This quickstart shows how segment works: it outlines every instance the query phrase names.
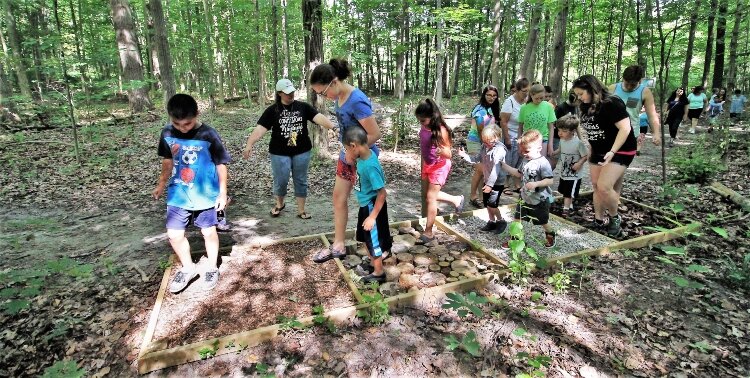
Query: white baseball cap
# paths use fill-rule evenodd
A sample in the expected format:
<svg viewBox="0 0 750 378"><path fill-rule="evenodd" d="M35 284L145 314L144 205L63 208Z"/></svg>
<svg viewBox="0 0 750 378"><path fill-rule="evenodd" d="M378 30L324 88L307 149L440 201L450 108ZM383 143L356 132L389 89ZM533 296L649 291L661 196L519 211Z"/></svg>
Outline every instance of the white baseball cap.
<svg viewBox="0 0 750 378"><path fill-rule="evenodd" d="M276 84L276 91L281 91L286 94L290 94L296 90L294 87L292 82L288 79L280 79Z"/></svg>

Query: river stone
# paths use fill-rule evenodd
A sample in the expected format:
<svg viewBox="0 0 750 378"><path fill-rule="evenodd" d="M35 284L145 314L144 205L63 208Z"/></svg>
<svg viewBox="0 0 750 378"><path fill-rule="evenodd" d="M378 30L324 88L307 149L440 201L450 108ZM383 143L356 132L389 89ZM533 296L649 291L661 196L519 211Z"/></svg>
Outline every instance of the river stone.
<svg viewBox="0 0 750 378"><path fill-rule="evenodd" d="M401 234L411 234L411 233L416 231L413 227L409 226L402 226L398 228L398 233Z"/></svg>
<svg viewBox="0 0 750 378"><path fill-rule="evenodd" d="M445 267L441 269L440 272L447 276L449 276L451 272L451 269L449 267Z"/></svg>
<svg viewBox="0 0 750 378"><path fill-rule="evenodd" d="M446 262L451 262L455 260L456 259L452 256L446 256L445 259Z"/></svg>
<svg viewBox="0 0 750 378"><path fill-rule="evenodd" d="M419 255L414 255L414 264L417 265L428 265L436 263L437 261L436 257L434 255L426 254L417 254Z"/></svg>
<svg viewBox="0 0 750 378"><path fill-rule="evenodd" d="M445 284L447 278L441 273L432 272L422 275L419 280L420 284L420 287L432 287Z"/></svg>
<svg viewBox="0 0 750 378"><path fill-rule="evenodd" d="M399 231L395 229L391 228L392 229L389 229L390 236L393 237L399 235Z"/></svg>
<svg viewBox="0 0 750 378"><path fill-rule="evenodd" d="M363 257L369 256L369 253L366 246L363 244L362 244L356 249L355 253L360 256Z"/></svg>
<svg viewBox="0 0 750 378"><path fill-rule="evenodd" d="M439 241L436 239L433 240L429 242L424 244L427 247L432 248L438 246L439 246Z"/></svg>
<svg viewBox="0 0 750 378"><path fill-rule="evenodd" d="M461 256L461 252L460 251L452 250L449 252L451 256L455 258L459 256Z"/></svg>
<svg viewBox="0 0 750 378"><path fill-rule="evenodd" d="M402 262L396 265L396 266L402 274L410 274L414 272L414 265L408 262Z"/></svg>
<svg viewBox="0 0 750 378"><path fill-rule="evenodd" d="M402 288L407 289L418 286L420 281L418 276L410 274L401 274L399 278L399 284Z"/></svg>
<svg viewBox="0 0 750 378"><path fill-rule="evenodd" d="M450 267L451 263L446 261L442 261L438 263L439 266L444 267Z"/></svg>
<svg viewBox="0 0 750 378"><path fill-rule="evenodd" d="M413 236L409 235L397 235L393 237L391 252L396 254L406 252L414 246L416 242L416 240Z"/></svg>
<svg viewBox="0 0 750 378"><path fill-rule="evenodd" d="M399 262L407 262L411 263L414 259L413 255L409 253L405 252L400 253L396 254L396 257Z"/></svg>
<svg viewBox="0 0 750 378"><path fill-rule="evenodd" d="M437 272L441 270L441 267L438 265L436 264L432 264L428 267L431 272Z"/></svg>
<svg viewBox="0 0 750 378"><path fill-rule="evenodd" d="M428 252L429 250L428 248L422 245L416 245L410 249L410 253L417 254L423 254Z"/></svg>
<svg viewBox="0 0 750 378"><path fill-rule="evenodd" d="M352 268L362 263L362 259L359 256L350 254L345 257L344 262L345 265L348 265L349 268Z"/></svg>
<svg viewBox="0 0 750 378"><path fill-rule="evenodd" d="M419 275L424 274L429 272L429 270L428 266L422 265L423 266L419 266L415 267L414 272L414 274Z"/></svg>
<svg viewBox="0 0 750 378"><path fill-rule="evenodd" d="M381 285L378 290L383 296L387 297L396 295L399 293L400 289L399 285L395 282L386 282Z"/></svg>
<svg viewBox="0 0 750 378"><path fill-rule="evenodd" d="M383 268L386 276L386 280L390 282L397 282L402 272L401 271L397 266L387 266Z"/></svg>
<svg viewBox="0 0 750 378"><path fill-rule="evenodd" d="M459 277L460 275L460 273L455 271L451 271L449 275L453 277Z"/></svg>
<svg viewBox="0 0 750 378"><path fill-rule="evenodd" d="M482 264L478 264L476 267L478 271L482 272L487 270L488 267L487 266Z"/></svg>
<svg viewBox="0 0 750 378"><path fill-rule="evenodd" d="M447 254L450 252L449 251L445 246L439 245L431 248L430 247L430 252L437 255L442 255Z"/></svg>
<svg viewBox="0 0 750 378"><path fill-rule="evenodd" d="M452 262L451 263L451 268L455 270L461 268L468 268L474 264L468 264L471 262L464 260L456 260Z"/></svg>
<svg viewBox="0 0 750 378"><path fill-rule="evenodd" d="M446 280L446 282L457 282L458 280L458 278L456 277L447 277Z"/></svg>

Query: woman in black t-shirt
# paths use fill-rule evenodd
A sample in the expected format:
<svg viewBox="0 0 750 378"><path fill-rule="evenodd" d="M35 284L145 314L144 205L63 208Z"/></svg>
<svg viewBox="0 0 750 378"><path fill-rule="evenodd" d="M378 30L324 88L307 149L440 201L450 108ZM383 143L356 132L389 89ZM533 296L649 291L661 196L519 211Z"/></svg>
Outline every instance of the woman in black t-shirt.
<svg viewBox="0 0 750 378"><path fill-rule="evenodd" d="M269 150L273 179L273 193L276 202L274 208L270 212L271 217L277 217L285 207L284 199L287 193L287 187L290 174L293 178L294 188L297 205L298 217L302 219L308 219L312 217L305 212L305 202L307 195L307 179L309 162L311 157L312 144L306 122L311 121L330 130L334 127L331 121L309 104L294 100L295 88L290 80L282 79L277 82L276 87L275 103L266 109L258 121L258 124L248 138L247 144L242 156L246 159L252 155L253 146L267 131L271 130L271 139L269 143Z"/></svg>
<svg viewBox="0 0 750 378"><path fill-rule="evenodd" d="M624 103L618 97L611 95L598 79L591 75L584 75L573 82L573 90L577 97L580 117L579 133L584 131L591 146L590 169L591 182L594 190L595 228L603 228L605 224L604 217L609 216L607 231L610 236L617 236L621 234L621 218L618 213L619 198L625 171L636 154L637 142L630 124L630 120Z"/></svg>

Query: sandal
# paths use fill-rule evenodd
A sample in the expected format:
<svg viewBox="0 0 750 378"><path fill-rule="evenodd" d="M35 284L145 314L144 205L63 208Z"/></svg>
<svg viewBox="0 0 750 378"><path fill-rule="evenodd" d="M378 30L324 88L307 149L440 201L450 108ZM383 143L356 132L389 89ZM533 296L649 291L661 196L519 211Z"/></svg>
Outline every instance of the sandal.
<svg viewBox="0 0 750 378"><path fill-rule="evenodd" d="M505 188L502 193L504 195L511 196L515 193L512 189L508 187L509 188Z"/></svg>
<svg viewBox="0 0 750 378"><path fill-rule="evenodd" d="M298 214L297 213L297 217L301 219L310 219L313 217L305 212L303 212Z"/></svg>
<svg viewBox="0 0 750 378"><path fill-rule="evenodd" d="M456 214L460 214L463 212L465 204L465 198L462 194L461 196L461 200L459 204L456 208Z"/></svg>
<svg viewBox="0 0 750 378"><path fill-rule="evenodd" d="M284 204L280 207L274 206L274 208L270 211L270 215L273 217L277 217L280 216L281 212L285 207L286 204Z"/></svg>
<svg viewBox="0 0 750 378"><path fill-rule="evenodd" d="M472 198L474 199L470 199L469 203L473 206L477 208L483 208L483 205L481 201L480 202L478 198Z"/></svg>
<svg viewBox="0 0 750 378"><path fill-rule="evenodd" d="M346 256L346 251L338 251L334 250L332 246L327 247L323 248L316 253L313 257L313 261L316 263L322 263L330 260L336 258L340 259Z"/></svg>

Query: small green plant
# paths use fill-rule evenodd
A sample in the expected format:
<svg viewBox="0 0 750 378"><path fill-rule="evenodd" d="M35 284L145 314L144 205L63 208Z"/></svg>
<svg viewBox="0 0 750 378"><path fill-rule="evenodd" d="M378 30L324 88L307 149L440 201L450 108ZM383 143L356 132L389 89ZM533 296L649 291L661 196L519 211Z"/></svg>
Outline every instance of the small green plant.
<svg viewBox="0 0 750 378"><path fill-rule="evenodd" d="M79 368L75 361L67 360L56 361L52 366L46 368L43 373L42 378L81 378L86 376L87 372L84 368Z"/></svg>
<svg viewBox="0 0 750 378"><path fill-rule="evenodd" d="M689 346L695 349L704 354L717 348L706 341L704 341L706 340L695 343L693 343L689 344Z"/></svg>
<svg viewBox="0 0 750 378"><path fill-rule="evenodd" d="M443 339L447 342L446 348L451 351L455 351L456 349L460 348L464 350L470 354L475 357L479 357L481 355L480 350L480 345L476 339L476 334L474 331L470 331L463 335L460 340L453 335L449 335Z"/></svg>
<svg viewBox="0 0 750 378"><path fill-rule="evenodd" d="M528 317L531 310L542 310L546 309L546 306L540 303L543 296L541 292L533 291L530 299L531 301L530 305L522 310L520 315L524 317Z"/></svg>
<svg viewBox="0 0 750 378"><path fill-rule="evenodd" d="M549 367L551 363L552 359L550 357L542 355L532 357L529 353L524 352L520 352L516 354L515 358L521 361L526 363L531 370L523 373L518 374L514 377L521 378L544 377L545 375L543 368Z"/></svg>
<svg viewBox="0 0 750 378"><path fill-rule="evenodd" d="M528 283L528 279L537 264L539 257L534 249L527 246L524 240L524 230L521 222L514 221L509 226L509 232L511 239L508 244L510 249L508 267L511 273L510 276L511 282L518 284L524 284Z"/></svg>
<svg viewBox="0 0 750 378"><path fill-rule="evenodd" d="M160 270L164 271L165 270L173 265L170 259L168 258L159 261L159 266Z"/></svg>
<svg viewBox="0 0 750 378"><path fill-rule="evenodd" d="M296 316L288 317L281 315L277 317L277 321L279 324L279 331L282 332L290 331L296 329L301 329L305 326L300 322Z"/></svg>
<svg viewBox="0 0 750 378"><path fill-rule="evenodd" d="M470 312L477 317L482 317L483 315L482 309L479 306L488 302L487 298L476 294L475 292L471 292L465 296L464 296L459 293L446 293L447 301L441 307L445 309L455 309L460 318L465 318Z"/></svg>
<svg viewBox="0 0 750 378"><path fill-rule="evenodd" d="M337 331L336 326L329 318L324 315L324 308L321 304L313 307L312 311L313 315L313 324L321 326L325 326L329 332L334 333Z"/></svg>
<svg viewBox="0 0 750 378"><path fill-rule="evenodd" d="M571 283L570 272L569 270L565 268L563 262L558 262L560 269L559 271L555 273L547 279L548 283L554 287L554 292L557 294L566 294Z"/></svg>
<svg viewBox="0 0 750 378"><path fill-rule="evenodd" d="M257 363L255 366L255 371L258 375L259 377L264 378L272 378L276 377L274 371L270 369L268 365L263 363Z"/></svg>
<svg viewBox="0 0 750 378"><path fill-rule="evenodd" d="M106 269L109 274L109 275L113 276L118 274L122 271L121 270L118 266L116 266L112 258L108 257L103 260Z"/></svg>
<svg viewBox="0 0 750 378"><path fill-rule="evenodd" d="M721 157L714 149L704 148L677 148L671 152L669 159L669 165L675 169L675 173L674 180L682 182L693 183L704 183L710 180L717 172L725 169L721 162ZM701 142L700 140L697 145L712 145L713 143L705 139Z"/></svg>
<svg viewBox="0 0 750 378"><path fill-rule="evenodd" d="M199 356L200 354L201 359L205 359L210 358L215 356L219 348L219 341L217 340L209 347L204 347L198 350Z"/></svg>
<svg viewBox="0 0 750 378"><path fill-rule="evenodd" d="M746 288L750 288L750 253L744 254L743 260L741 265L737 265L730 259L727 260L726 269L728 278L740 286Z"/></svg>
<svg viewBox="0 0 750 378"><path fill-rule="evenodd" d="M365 304L369 304L370 305L362 309L358 310L356 316L361 319L367 324L372 325L379 325L389 320L390 316L388 303L385 302L383 297L377 290L379 286L375 281L370 286L370 292L363 293L363 299Z"/></svg>

